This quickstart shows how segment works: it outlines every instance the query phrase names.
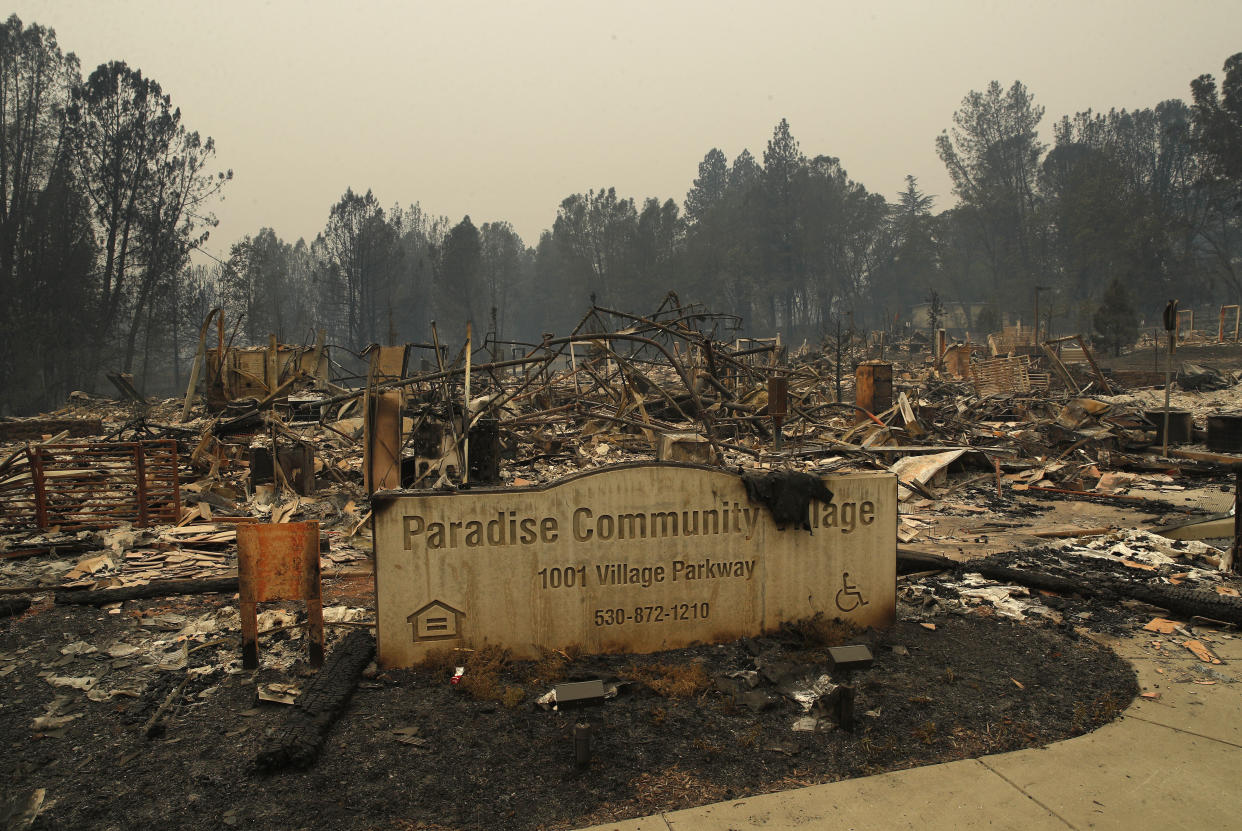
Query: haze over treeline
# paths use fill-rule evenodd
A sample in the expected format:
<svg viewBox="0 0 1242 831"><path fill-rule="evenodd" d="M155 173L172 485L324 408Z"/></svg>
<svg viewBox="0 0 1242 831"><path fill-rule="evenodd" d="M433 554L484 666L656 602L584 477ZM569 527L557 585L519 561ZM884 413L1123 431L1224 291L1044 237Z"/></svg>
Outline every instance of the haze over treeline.
<svg viewBox="0 0 1242 831"><path fill-rule="evenodd" d="M327 329L329 344L356 353L372 343L426 341L434 318L443 336L459 341L466 321L501 340L538 341L542 332L567 332L592 304L644 313L669 293L743 318L746 333L817 342L843 316L862 328L903 331L912 307L935 294L948 305L974 303L973 328L990 332L1008 316L1028 320L1036 285L1051 287L1043 300L1064 330L1089 332L1101 306L1131 305L1150 320L1168 297L1187 303L1239 302L1242 289L1242 53L1226 59L1219 77L1186 78L1189 100L1152 101L1150 108L1046 117L1035 92L1019 82L981 82L944 121L945 132L929 136L954 183L952 195L929 196L911 170L901 193L871 193L828 148L804 148L783 119L764 148L707 149L683 196L618 194L608 183L563 198L553 225L536 240L522 240L508 222L439 216L413 194L386 194L383 182L358 182L324 210L325 227L313 240L282 240L269 228L257 228L232 244L226 260L193 255L213 226L212 204L228 183L227 155L182 118L172 91L119 60L88 71L58 44L52 30L11 17L0 32L0 413L26 413L58 405L73 389L100 390L104 372L126 370L149 395L182 392L201 323L211 308L222 305L236 344L313 341L315 329Z"/></svg>

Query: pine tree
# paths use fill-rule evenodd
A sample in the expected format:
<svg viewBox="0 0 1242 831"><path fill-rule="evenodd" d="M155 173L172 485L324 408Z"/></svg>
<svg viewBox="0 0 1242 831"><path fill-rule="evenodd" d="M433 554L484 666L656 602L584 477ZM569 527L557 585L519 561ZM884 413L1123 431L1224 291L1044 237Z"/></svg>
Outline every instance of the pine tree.
<svg viewBox="0 0 1242 831"><path fill-rule="evenodd" d="M1115 357L1120 356L1122 347L1132 345L1138 337L1138 319L1130 300L1129 294L1120 278L1114 278L1105 291L1093 319L1094 336L1093 341L1100 348L1111 350Z"/></svg>

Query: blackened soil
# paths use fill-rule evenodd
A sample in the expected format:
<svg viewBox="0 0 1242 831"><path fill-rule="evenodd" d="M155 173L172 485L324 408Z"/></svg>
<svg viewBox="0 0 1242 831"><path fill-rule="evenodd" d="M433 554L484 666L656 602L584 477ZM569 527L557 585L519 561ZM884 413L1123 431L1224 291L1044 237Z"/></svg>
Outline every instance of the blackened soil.
<svg viewBox="0 0 1242 831"><path fill-rule="evenodd" d="M48 792L36 829L229 828L314 829L502 829L569 828L791 787L1039 745L1090 731L1117 716L1137 692L1133 671L1110 651L1059 631L975 616L941 617L934 626L901 621L887 633L845 633L823 625L771 637L642 656L548 656L541 662L508 662L491 653L445 655L438 665L415 671L390 671L363 681L328 739L317 765L306 771L259 775L252 765L264 737L282 722L281 705L256 705L253 676L218 671L188 684L162 737L148 741L141 726L183 674L177 670L152 679L142 697L93 702L75 690L69 709L85 713L58 730L39 732L31 724L63 690L37 676L65 643L80 638L110 643L124 622L85 608L45 608L0 626L0 652L17 658L17 666L0 680L0 786L6 801L40 787ZM792 724L806 713L790 695L825 674L856 687L856 731L840 730L820 708L820 730L796 733ZM616 698L567 712L543 711L532 702L556 682L594 678L622 684ZM864 640L874 648L875 664L850 676L829 671L824 641ZM575 724L591 725L593 756L585 769L575 767L572 735ZM191 664L224 664L233 657L228 643L196 651ZM54 669L65 676L108 670L93 655ZM449 684L453 663L469 666L463 684Z"/></svg>

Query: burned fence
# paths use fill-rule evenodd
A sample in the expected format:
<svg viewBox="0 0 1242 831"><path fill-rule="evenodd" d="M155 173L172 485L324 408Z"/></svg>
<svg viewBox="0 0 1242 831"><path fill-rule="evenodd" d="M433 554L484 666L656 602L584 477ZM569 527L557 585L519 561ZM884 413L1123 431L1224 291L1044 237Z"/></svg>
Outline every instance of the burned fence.
<svg viewBox="0 0 1242 831"><path fill-rule="evenodd" d="M10 455L0 466L0 528L11 529L28 528L74 530L107 527L126 522L142 527L178 522L181 510L180 463L176 440L156 440L139 442L72 442L32 445Z"/></svg>

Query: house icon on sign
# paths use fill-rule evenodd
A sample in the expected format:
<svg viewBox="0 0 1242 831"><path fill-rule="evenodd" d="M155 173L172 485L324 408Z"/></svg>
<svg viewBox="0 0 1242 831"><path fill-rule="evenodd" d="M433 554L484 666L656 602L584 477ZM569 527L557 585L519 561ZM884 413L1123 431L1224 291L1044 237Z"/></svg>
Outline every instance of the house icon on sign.
<svg viewBox="0 0 1242 831"><path fill-rule="evenodd" d="M406 617L407 622L412 624L414 642L459 638L460 634L460 620L465 617L465 613L438 600L433 600Z"/></svg>

